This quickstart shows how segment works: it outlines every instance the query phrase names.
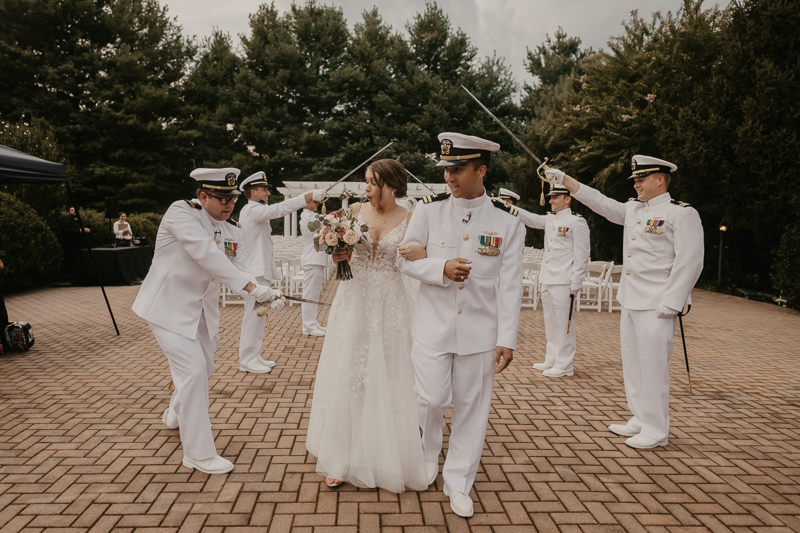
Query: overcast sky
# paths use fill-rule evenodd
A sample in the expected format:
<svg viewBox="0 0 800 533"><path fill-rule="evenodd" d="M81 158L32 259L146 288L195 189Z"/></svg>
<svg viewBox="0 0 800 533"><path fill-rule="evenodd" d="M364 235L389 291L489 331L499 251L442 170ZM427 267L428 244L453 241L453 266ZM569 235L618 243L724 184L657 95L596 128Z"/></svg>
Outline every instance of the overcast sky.
<svg viewBox="0 0 800 533"><path fill-rule="evenodd" d="M607 48L608 37L620 35L622 31L621 22L629 18L631 10L638 9L640 15L648 20L654 11L677 11L682 4L681 0L439 0L438 4L449 17L453 27L459 27L469 35L472 44L477 47L479 57L490 56L495 53L506 60L519 84L533 80L525 70L526 47L533 48L543 42L547 34L552 36L560 25L568 35L581 37L584 47ZM169 7L169 14L177 19L186 35L193 35L199 39L210 34L214 26L234 36L249 32L248 15L255 12L264 1L254 0L160 0ZM362 19L362 12L377 6L383 20L395 30L405 33L406 23L425 8L425 0L347 0L325 1L319 0L320 4L335 5L341 8L350 28ZM275 5L283 14L292 5L292 0L274 0ZM707 0L705 7L713 6L715 2ZM726 5L727 0L720 0L719 4ZM301 6L306 0L296 0Z"/></svg>

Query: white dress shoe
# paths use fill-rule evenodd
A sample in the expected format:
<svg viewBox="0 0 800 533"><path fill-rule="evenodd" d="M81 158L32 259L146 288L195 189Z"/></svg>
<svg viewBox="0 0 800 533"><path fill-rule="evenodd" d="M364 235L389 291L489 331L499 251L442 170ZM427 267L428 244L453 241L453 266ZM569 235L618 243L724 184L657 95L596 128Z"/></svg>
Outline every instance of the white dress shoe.
<svg viewBox="0 0 800 533"><path fill-rule="evenodd" d="M318 329L324 332L327 332L327 327L324 327L320 325L319 327L318 325Z"/></svg>
<svg viewBox="0 0 800 533"><path fill-rule="evenodd" d="M234 469L234 464L226 459L218 455L217 455L209 459L203 460L195 460L184 456L182 464L186 467L195 469L208 474L221 474L229 472Z"/></svg>
<svg viewBox="0 0 800 533"><path fill-rule="evenodd" d="M433 484L438 476L439 467L437 462L426 462L426 468L428 476L428 485Z"/></svg>
<svg viewBox="0 0 800 533"><path fill-rule="evenodd" d="M444 493L450 500L450 506L454 513L459 516L465 518L472 517L474 512L473 503L470 496L461 492L453 491L449 491L445 484Z"/></svg>
<svg viewBox="0 0 800 533"><path fill-rule="evenodd" d="M638 435L641 431L641 428L640 428L626 424L612 424L607 428L612 432L621 436L626 436L630 437Z"/></svg>
<svg viewBox="0 0 800 533"><path fill-rule="evenodd" d="M305 335L314 336L325 336L326 332L322 330L318 329L313 329L315 330L307 330L303 331L304 336Z"/></svg>
<svg viewBox="0 0 800 533"><path fill-rule="evenodd" d="M249 367L244 366L240 362L239 370L245 372L257 374L269 373L271 370L271 368L258 362L256 362L253 366Z"/></svg>
<svg viewBox="0 0 800 533"><path fill-rule="evenodd" d="M265 360L259 355L258 354L257 359L259 363L270 368L272 368L276 366L276 362L269 360L270 361Z"/></svg>
<svg viewBox="0 0 800 533"><path fill-rule="evenodd" d="M547 363L543 362L541 363L537 363L533 364L533 368L537 370L547 370L551 368L552 368L553 364L548 365Z"/></svg>
<svg viewBox="0 0 800 533"><path fill-rule="evenodd" d="M555 378L560 377L567 377L575 375L572 367L566 369L562 369L553 367L544 371L542 374L543 376Z"/></svg>
<svg viewBox="0 0 800 533"><path fill-rule="evenodd" d="M666 446L668 443L668 439L661 441L656 440L640 434L627 438L625 442L628 446L637 449L650 449L662 446Z"/></svg>

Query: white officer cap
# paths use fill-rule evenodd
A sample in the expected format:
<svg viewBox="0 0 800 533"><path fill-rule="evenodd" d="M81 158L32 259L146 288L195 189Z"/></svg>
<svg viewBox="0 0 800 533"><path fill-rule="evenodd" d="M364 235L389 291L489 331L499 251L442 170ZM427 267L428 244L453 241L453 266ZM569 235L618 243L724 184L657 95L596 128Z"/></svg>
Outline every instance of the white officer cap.
<svg viewBox="0 0 800 533"><path fill-rule="evenodd" d="M505 200L508 199L514 199L518 201L520 200L520 196L516 193L508 189L504 188L500 188L498 192L498 198Z"/></svg>
<svg viewBox="0 0 800 533"><path fill-rule="evenodd" d="M200 189L204 189L215 192L221 195L232 196L236 196L241 193L237 190L236 182L241 170L234 168L221 168L217 169L211 168L197 168L191 172L190 176L196 180Z"/></svg>
<svg viewBox="0 0 800 533"><path fill-rule="evenodd" d="M556 184L551 184L549 194L548 192L547 196L570 195L570 192L565 186Z"/></svg>
<svg viewBox="0 0 800 533"><path fill-rule="evenodd" d="M500 149L500 145L496 143L477 137L453 132L439 133L438 138L440 142L440 160L436 166L439 167L445 167L460 166L466 164L469 160L480 158L489 161L491 153Z"/></svg>
<svg viewBox="0 0 800 533"><path fill-rule="evenodd" d="M652 173L666 173L668 174L677 170L677 166L674 164L662 159L637 154L633 156L631 166L633 173L628 179L632 179L638 177L644 177Z"/></svg>
<svg viewBox="0 0 800 533"><path fill-rule="evenodd" d="M262 170L253 174L244 180L242 182L239 187L240 190L243 191L256 186L263 186L270 187L265 174Z"/></svg>

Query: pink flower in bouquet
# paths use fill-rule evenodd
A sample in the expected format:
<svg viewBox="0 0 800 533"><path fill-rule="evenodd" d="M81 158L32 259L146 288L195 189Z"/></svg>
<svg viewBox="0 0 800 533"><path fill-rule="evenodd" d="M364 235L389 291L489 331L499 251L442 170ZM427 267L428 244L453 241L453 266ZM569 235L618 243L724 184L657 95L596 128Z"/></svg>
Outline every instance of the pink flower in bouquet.
<svg viewBox="0 0 800 533"><path fill-rule="evenodd" d="M339 239L338 235L334 232L328 232L325 236L324 241L325 239L325 243L329 246L334 246L338 244L339 240Z"/></svg>
<svg viewBox="0 0 800 533"><path fill-rule="evenodd" d="M344 242L349 245L354 245L358 242L359 238L355 231L349 228L344 234L343 239Z"/></svg>

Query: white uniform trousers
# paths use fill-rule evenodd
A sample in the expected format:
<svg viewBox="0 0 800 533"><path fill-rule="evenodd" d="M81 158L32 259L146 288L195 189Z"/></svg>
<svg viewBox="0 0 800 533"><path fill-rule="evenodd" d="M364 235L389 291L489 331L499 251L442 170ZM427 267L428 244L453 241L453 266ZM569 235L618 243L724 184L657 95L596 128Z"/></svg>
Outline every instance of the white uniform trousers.
<svg viewBox="0 0 800 533"><path fill-rule="evenodd" d="M247 294L243 298L245 303L240 335L239 354L239 360L241 365L252 368L257 364L263 343L266 320L266 315L263 317L259 317L254 309L255 299ZM266 285L271 286L271 282L263 277L257 277L256 280L259 285Z"/></svg>
<svg viewBox="0 0 800 533"><path fill-rule="evenodd" d="M324 266L318 265L308 265L303 267L303 272L304 276L302 297L306 299L318 301L320 296L324 277ZM302 303L302 328L304 333L315 329L319 329L320 325L317 319L318 305L312 304Z"/></svg>
<svg viewBox="0 0 800 533"><path fill-rule="evenodd" d="M658 318L655 310L630 310L623 308L621 313L620 334L624 381L628 407L634 416L628 421L628 425L641 428L641 434L659 441L667 439L669 431L669 404L670 382L668 361L672 353L675 329L679 318Z"/></svg>
<svg viewBox="0 0 800 533"><path fill-rule="evenodd" d="M558 369L568 369L572 368L576 350L576 314L573 309L570 337L566 337L570 308L570 288L568 284L559 284L557 285L543 285L541 294L547 342L546 349L545 364Z"/></svg>
<svg viewBox="0 0 800 533"><path fill-rule="evenodd" d="M179 427L180 436L186 458L204 460L217 456L209 415L209 396L208 381L215 367L213 360L215 350L219 340L218 333L211 337L206 326L205 316L201 314L196 339L190 339L167 330L153 323L147 322L167 358L173 382L175 387L170 401L167 425L172 428Z"/></svg>
<svg viewBox="0 0 800 533"><path fill-rule="evenodd" d="M442 473L445 484L449 490L469 494L479 466L487 429L494 379L496 350L468 355L438 352L414 340L411 353L415 377L418 422L423 431L422 442L426 462L437 462L443 442L444 415L452 400L453 406L449 446Z"/></svg>

